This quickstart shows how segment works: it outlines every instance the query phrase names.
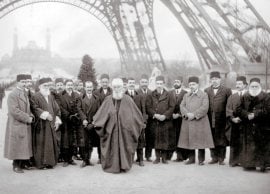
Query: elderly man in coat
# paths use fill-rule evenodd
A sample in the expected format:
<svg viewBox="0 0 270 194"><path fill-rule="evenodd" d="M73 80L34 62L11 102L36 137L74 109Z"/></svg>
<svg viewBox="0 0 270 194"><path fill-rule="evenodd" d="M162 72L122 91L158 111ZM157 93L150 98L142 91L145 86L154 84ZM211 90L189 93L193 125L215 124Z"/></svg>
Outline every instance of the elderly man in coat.
<svg viewBox="0 0 270 194"><path fill-rule="evenodd" d="M269 95L262 91L262 89L259 78L252 78L250 81L248 92L245 93L241 99L241 103L236 109L237 114L242 121L242 136L241 134L242 140L241 158L240 161L242 167L246 170L255 170L258 166L263 173L266 169L266 160L269 155L270 123L269 125L270 105L270 99Z"/></svg>
<svg viewBox="0 0 270 194"><path fill-rule="evenodd" d="M41 78L39 81L39 91L33 97L33 109L36 120L34 129L33 130L33 153L36 167L40 169L46 169L53 168L57 164L58 158L58 149L56 133L59 127L62 123L60 119L60 109L55 99L50 93L49 86L50 81L51 83L51 78Z"/></svg>
<svg viewBox="0 0 270 194"><path fill-rule="evenodd" d="M116 173L125 172L131 169L133 161L133 156L137 148L138 140L142 130L145 126L143 121L143 117L140 111L137 106L131 98L124 93L123 86L123 81L119 78L115 78L112 82L113 93L105 99L101 106L93 118L92 124L96 126L96 130L100 137L101 141L101 160L102 166L104 171L112 173Z"/></svg>
<svg viewBox="0 0 270 194"><path fill-rule="evenodd" d="M8 118L6 128L5 142L4 153L4 157L13 160L13 171L17 173L23 173L24 162L29 160L32 155L32 144L31 123L33 122L34 118L30 110L30 104L29 99L25 91L26 80L29 79L30 75L20 74L17 77L17 87L9 94L7 102L8 110Z"/></svg>
<svg viewBox="0 0 270 194"><path fill-rule="evenodd" d="M209 101L209 108L208 115L212 132L215 148L210 149L211 153L211 156L212 160L208 163L211 164L219 163L219 165L225 165L224 161L226 154L226 146L228 145L228 141L226 135L226 107L227 101L229 97L231 94L231 89L221 85L221 79L220 72L214 71L209 74L211 75L210 76L211 86L205 89L205 91L208 95Z"/></svg>
<svg viewBox="0 0 270 194"><path fill-rule="evenodd" d="M162 76L156 76L156 84L157 88L151 94L147 96L146 105L147 114L149 115L149 124L150 130L155 130L155 140L154 138L155 146L155 150L156 158L154 164L159 163L162 157L162 163L168 164L167 158L169 150L173 150L175 148L174 143L175 145L175 139L170 138L170 131L173 130L173 124L172 117L175 106L175 99L172 94L165 90L165 78Z"/></svg>
<svg viewBox="0 0 270 194"><path fill-rule="evenodd" d="M190 150L189 159L185 164L191 164L195 163L195 149L199 149L199 154L198 158L199 162L199 165L203 165L205 158L205 148L213 148L214 146L211 130L207 114L209 106L209 102L207 94L199 89L199 77L190 77L188 81L190 90L184 97L182 102L180 106L181 112L183 118L178 147L188 149Z"/></svg>

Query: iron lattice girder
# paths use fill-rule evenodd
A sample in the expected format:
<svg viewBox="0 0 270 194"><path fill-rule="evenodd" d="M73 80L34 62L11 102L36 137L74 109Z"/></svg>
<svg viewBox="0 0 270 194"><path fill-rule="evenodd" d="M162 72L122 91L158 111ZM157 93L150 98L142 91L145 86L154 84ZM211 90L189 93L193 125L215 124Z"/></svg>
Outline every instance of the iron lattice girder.
<svg viewBox="0 0 270 194"><path fill-rule="evenodd" d="M123 70L127 70L131 68L137 67L140 69L145 69L149 70L156 66L164 70L166 69L156 37L156 35L154 31L152 11L153 7L153 0L129 0L131 1L123 0L0 0L0 18L21 7L36 3L47 2L55 2L68 4L82 9L93 15L102 22L112 35L116 43L118 49Z"/></svg>
<svg viewBox="0 0 270 194"><path fill-rule="evenodd" d="M190 1L184 0L175 0L169 1L165 0L161 0L174 14L178 20L187 32L188 35L191 41L194 46L198 56L202 64L202 67L206 66L207 68L211 68L218 65L224 65L229 71L231 67L231 62L227 58L221 41L216 35L216 33L211 25L208 20L208 16L206 12L202 12L203 8L197 1L189 0Z"/></svg>
<svg viewBox="0 0 270 194"><path fill-rule="evenodd" d="M268 25L248 0L237 0L233 1L221 0L218 1L214 0L201 0L198 2L203 5L205 9L212 8L216 14L213 18L215 18L214 21L217 25L215 26L217 31L224 37L225 37L224 44L226 48L226 51L232 51L234 56L238 56L239 60L239 54L243 58L252 62L260 62L259 58L260 58L262 48L266 41L270 41L270 29ZM259 48L261 49L255 49L255 47Z"/></svg>

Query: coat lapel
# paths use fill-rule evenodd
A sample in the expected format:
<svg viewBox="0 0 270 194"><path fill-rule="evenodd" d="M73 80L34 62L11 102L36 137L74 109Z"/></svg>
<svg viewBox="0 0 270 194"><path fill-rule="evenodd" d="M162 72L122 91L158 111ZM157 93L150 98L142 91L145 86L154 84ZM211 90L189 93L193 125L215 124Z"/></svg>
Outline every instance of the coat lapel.
<svg viewBox="0 0 270 194"><path fill-rule="evenodd" d="M168 93L164 88L163 92L159 98L159 101L162 101L167 98Z"/></svg>

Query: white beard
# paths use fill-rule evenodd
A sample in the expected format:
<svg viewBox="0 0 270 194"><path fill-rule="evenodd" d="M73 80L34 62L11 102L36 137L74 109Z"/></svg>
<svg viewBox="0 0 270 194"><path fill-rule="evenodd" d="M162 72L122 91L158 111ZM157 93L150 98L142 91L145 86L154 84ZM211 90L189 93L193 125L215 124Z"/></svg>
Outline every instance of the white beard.
<svg viewBox="0 0 270 194"><path fill-rule="evenodd" d="M261 93L262 89L260 88L257 90L255 90L249 89L249 94L254 97L259 95Z"/></svg>
<svg viewBox="0 0 270 194"><path fill-rule="evenodd" d="M113 90L113 95L112 93L113 99L119 100L123 98L123 94L125 93L121 92L114 92Z"/></svg>
<svg viewBox="0 0 270 194"><path fill-rule="evenodd" d="M40 88L40 93L44 96L46 97L50 95L50 91L51 90L47 89Z"/></svg>

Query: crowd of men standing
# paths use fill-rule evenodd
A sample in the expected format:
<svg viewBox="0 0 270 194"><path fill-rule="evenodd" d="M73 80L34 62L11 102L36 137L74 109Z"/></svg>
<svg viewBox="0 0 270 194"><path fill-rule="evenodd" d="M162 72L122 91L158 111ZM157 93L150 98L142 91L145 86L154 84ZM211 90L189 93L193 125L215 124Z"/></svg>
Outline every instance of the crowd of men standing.
<svg viewBox="0 0 270 194"><path fill-rule="evenodd" d="M106 172L116 173L128 171L135 160L139 166L145 166L144 161L152 162L152 149L156 150L154 164L162 163L167 164L172 158L174 151L176 155L176 162L184 161L187 165L195 163L195 150L198 149L198 165L204 165L205 159L205 149L209 148L211 153L211 160L207 163L225 165L226 147L230 145L230 166L241 166L246 170L255 170L258 166L263 173L270 162L270 95L262 91L260 80L256 78L251 79L248 85L245 76L236 77L236 92L232 95L232 90L222 85L220 72L210 72L210 79L211 85L203 91L200 87L199 77L194 76L188 77L188 92L182 87L183 78L179 76L174 79L174 90L167 90L164 76L156 76L156 88L153 92L148 89L148 75L141 75L139 90L135 89L136 83L134 78L123 79L117 78L110 81L109 75L103 74L100 78L100 87L96 89L91 81L84 82L58 78L53 81L51 78L41 78L37 83L36 91L34 91L31 75L21 74L17 76L17 87L8 95L8 117L5 141L4 156L13 161L13 171L17 173L24 173L23 169L30 169L34 167L41 169L51 169L60 161L63 167L76 164L75 160L82 160L80 167L93 166L91 159L93 148L97 146L98 156L98 162Z"/></svg>

